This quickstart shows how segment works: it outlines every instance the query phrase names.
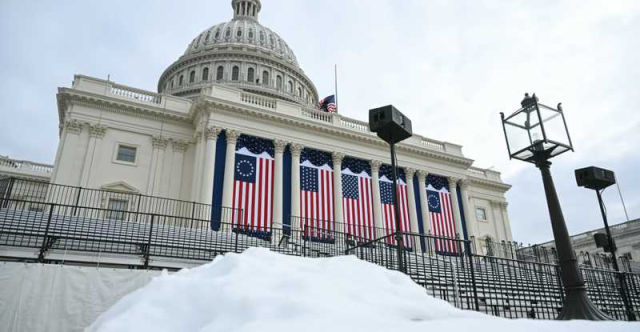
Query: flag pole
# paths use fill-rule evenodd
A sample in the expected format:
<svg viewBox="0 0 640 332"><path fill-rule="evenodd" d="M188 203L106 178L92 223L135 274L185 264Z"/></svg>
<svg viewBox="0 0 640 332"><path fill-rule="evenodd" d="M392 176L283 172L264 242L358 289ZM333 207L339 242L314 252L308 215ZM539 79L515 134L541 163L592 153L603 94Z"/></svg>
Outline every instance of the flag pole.
<svg viewBox="0 0 640 332"><path fill-rule="evenodd" d="M336 114L338 111L338 84L337 77L338 73L337 68L337 64L335 64L334 76L335 84L335 96L336 110Z"/></svg>

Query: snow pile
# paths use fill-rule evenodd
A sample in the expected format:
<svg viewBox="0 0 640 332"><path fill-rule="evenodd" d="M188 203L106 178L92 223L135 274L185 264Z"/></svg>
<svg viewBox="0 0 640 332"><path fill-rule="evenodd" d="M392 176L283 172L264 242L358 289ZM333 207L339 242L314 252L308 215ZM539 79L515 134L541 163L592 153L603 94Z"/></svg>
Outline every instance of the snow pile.
<svg viewBox="0 0 640 332"><path fill-rule="evenodd" d="M423 289L406 276L351 257L341 257L322 259L301 258L276 254L266 249L253 248L239 254L228 254L200 267L154 278L147 286L125 297L98 319L87 331L105 332L150 331L212 332L253 331L276 332L299 331L425 331L433 329L446 332L480 330L507 331L639 331L640 325L632 323L612 322L603 323L514 320L500 319L469 311L458 310L445 302L426 295Z"/></svg>

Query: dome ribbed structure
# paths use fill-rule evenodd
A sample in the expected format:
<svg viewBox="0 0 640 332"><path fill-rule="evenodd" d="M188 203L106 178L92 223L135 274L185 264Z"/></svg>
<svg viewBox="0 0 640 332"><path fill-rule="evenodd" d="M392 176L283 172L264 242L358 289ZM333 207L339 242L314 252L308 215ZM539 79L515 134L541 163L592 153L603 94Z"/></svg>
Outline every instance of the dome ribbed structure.
<svg viewBox="0 0 640 332"><path fill-rule="evenodd" d="M158 92L187 97L197 97L201 89L208 84L215 83L235 86L244 90L307 105L315 105L318 99L317 92L313 84L300 67L294 53L285 41L275 32L259 23L258 17L262 8L260 0L232 0L234 15L231 21L217 24L205 30L195 37L181 57L164 71L158 83Z"/></svg>

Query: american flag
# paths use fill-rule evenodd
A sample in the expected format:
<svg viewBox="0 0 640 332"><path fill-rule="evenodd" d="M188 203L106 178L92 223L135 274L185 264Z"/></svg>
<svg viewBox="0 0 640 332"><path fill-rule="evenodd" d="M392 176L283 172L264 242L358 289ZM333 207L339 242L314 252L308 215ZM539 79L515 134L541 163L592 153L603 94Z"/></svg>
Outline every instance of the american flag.
<svg viewBox="0 0 640 332"><path fill-rule="evenodd" d="M234 226L242 230L250 232L270 232L272 227L273 207L274 164L273 151L273 143L267 140L241 135L236 148L233 197L233 215Z"/></svg>
<svg viewBox="0 0 640 332"><path fill-rule="evenodd" d="M333 201L334 190L333 179L332 159L330 154L305 148L301 155L300 177L301 183L300 199L301 221L301 228L305 231L305 225L310 227L310 235L315 238L323 238L330 237L331 231L335 230L335 221ZM324 230L329 232L318 232Z"/></svg>
<svg viewBox="0 0 640 332"><path fill-rule="evenodd" d="M451 196L444 178L432 176L429 176L427 180L427 202L431 224L432 235L439 237L455 238L456 234L453 213L453 206L451 200ZM458 253L457 241L435 240L435 246L436 252L453 253Z"/></svg>
<svg viewBox="0 0 640 332"><path fill-rule="evenodd" d="M381 175L380 180L380 190L382 209L383 225L387 235L393 234L396 230L395 212L393 198L393 182L384 175ZM407 184L398 176L398 183L399 211L401 216L400 223L401 231L406 232L411 232L409 217L408 205ZM412 247L409 236L405 236L404 241L404 245L407 247ZM391 237L387 239L387 243L395 244L396 242L395 238Z"/></svg>
<svg viewBox="0 0 640 332"><path fill-rule="evenodd" d="M360 240L372 240L375 238L374 229L372 199L372 183L371 176L363 170L361 173L357 174L347 168L342 170L343 210L343 219L345 223L345 232L355 237Z"/></svg>
<svg viewBox="0 0 640 332"><path fill-rule="evenodd" d="M337 110L337 106L335 98L335 95L331 95L326 97L319 101L319 105L320 109L326 112L336 112Z"/></svg>

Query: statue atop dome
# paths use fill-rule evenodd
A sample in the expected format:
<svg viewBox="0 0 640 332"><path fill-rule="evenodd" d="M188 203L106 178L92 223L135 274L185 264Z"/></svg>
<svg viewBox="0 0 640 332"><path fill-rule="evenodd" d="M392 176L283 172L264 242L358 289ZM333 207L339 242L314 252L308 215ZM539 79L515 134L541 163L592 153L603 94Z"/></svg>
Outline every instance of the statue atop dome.
<svg viewBox="0 0 640 332"><path fill-rule="evenodd" d="M258 21L258 15L261 9L261 5L260 0L232 0L232 7L234 11L234 15L233 20L251 20Z"/></svg>

